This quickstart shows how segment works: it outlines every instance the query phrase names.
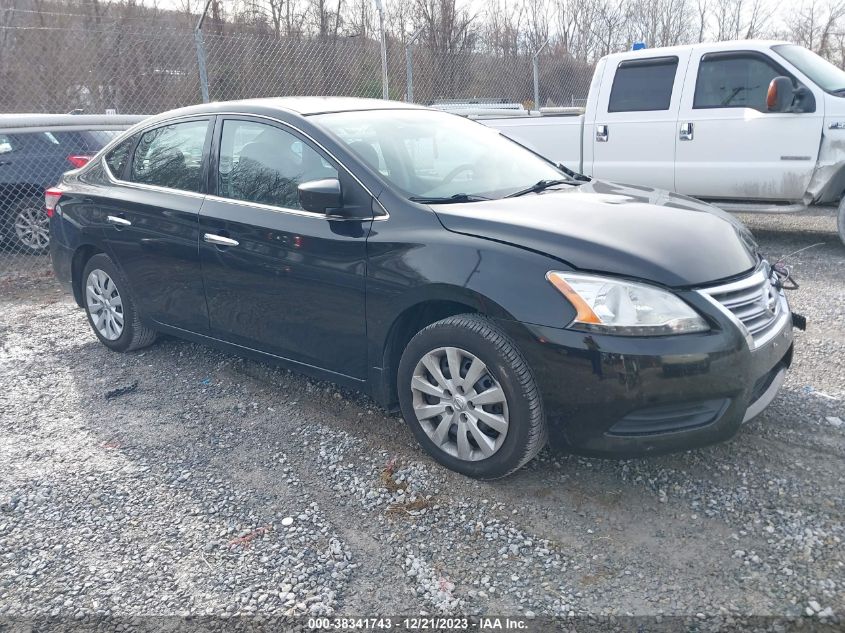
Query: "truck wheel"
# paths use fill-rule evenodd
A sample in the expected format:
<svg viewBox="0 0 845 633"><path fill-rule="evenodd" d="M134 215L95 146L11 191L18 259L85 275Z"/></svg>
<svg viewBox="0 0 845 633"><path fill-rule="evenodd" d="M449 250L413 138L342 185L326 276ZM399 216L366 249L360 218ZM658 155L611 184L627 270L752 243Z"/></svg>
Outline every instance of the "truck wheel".
<svg viewBox="0 0 845 633"><path fill-rule="evenodd" d="M838 224L837 222L839 237L844 246L845 244L845 197L844 195L839 204L838 211Z"/></svg>

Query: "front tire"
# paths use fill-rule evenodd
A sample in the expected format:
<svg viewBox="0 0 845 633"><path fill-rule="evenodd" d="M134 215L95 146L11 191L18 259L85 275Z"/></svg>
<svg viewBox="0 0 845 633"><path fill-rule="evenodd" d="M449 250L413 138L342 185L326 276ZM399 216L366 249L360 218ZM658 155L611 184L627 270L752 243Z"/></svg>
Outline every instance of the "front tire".
<svg viewBox="0 0 845 633"><path fill-rule="evenodd" d="M447 318L430 325L416 334L403 352L398 371L399 400L403 416L420 444L441 464L464 475L480 479L496 479L510 474L535 457L546 443L546 428L541 399L532 373L516 344L488 318L472 313Z"/></svg>
<svg viewBox="0 0 845 633"><path fill-rule="evenodd" d="M127 352L145 347L153 343L156 337L155 331L142 325L130 291L129 285L122 273L107 255L100 253L90 258L83 271L81 280L83 303L90 324L99 341L115 352Z"/></svg>

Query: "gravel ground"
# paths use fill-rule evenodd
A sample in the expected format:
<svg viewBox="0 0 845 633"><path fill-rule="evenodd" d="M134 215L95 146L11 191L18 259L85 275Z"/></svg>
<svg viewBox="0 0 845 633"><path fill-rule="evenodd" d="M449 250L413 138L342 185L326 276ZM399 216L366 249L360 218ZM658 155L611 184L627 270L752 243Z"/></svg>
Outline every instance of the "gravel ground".
<svg viewBox="0 0 845 633"><path fill-rule="evenodd" d="M797 216L743 216L772 258L823 241L792 259L801 288L789 295L795 310L809 317L809 331L797 334L795 364L775 404L725 445L643 460L608 461L545 453L515 476L493 483L477 483L438 467L418 447L402 421L360 395L280 369L167 337L145 351L119 356L97 343L82 313L48 276L0 285L0 615L301 614L454 614L575 615L794 616L836 623L845 613L845 248L835 239L833 214L823 211ZM106 394L123 386L129 391L107 399Z"/></svg>

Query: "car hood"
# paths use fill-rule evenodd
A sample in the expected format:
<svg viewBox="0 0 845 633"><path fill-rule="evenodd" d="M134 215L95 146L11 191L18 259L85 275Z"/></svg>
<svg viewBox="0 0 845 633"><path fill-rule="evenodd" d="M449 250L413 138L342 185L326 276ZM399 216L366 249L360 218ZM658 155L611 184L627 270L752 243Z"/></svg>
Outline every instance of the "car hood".
<svg viewBox="0 0 845 633"><path fill-rule="evenodd" d="M638 278L673 287L697 286L736 276L753 269L758 263L757 247L750 233L740 222L724 211L694 199L664 191L593 180L579 186L566 186L536 194L488 201L432 206L444 226L450 231L494 240L541 252L563 261L576 269Z"/></svg>

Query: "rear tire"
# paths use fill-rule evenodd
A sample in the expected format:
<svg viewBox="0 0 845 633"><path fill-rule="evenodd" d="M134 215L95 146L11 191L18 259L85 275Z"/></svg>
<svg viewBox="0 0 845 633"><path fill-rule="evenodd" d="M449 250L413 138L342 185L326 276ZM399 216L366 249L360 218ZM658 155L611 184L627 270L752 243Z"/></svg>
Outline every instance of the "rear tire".
<svg viewBox="0 0 845 633"><path fill-rule="evenodd" d="M84 268L80 282L84 308L93 331L102 344L115 352L127 352L148 346L154 342L156 337L155 331L142 325L126 278L107 254L100 253L90 258Z"/></svg>
<svg viewBox="0 0 845 633"><path fill-rule="evenodd" d="M447 318L430 325L416 334L404 350L398 369L398 393L403 416L420 444L441 464L464 475L480 479L494 479L507 476L535 457L546 443L547 433L541 398L532 373L516 344L486 316L465 314Z"/></svg>
<svg viewBox="0 0 845 633"><path fill-rule="evenodd" d="M49 247L49 219L47 215L43 196L39 197L30 196L22 199L12 204L6 219L6 225L3 230L12 252L16 254L37 255L47 254Z"/></svg>

